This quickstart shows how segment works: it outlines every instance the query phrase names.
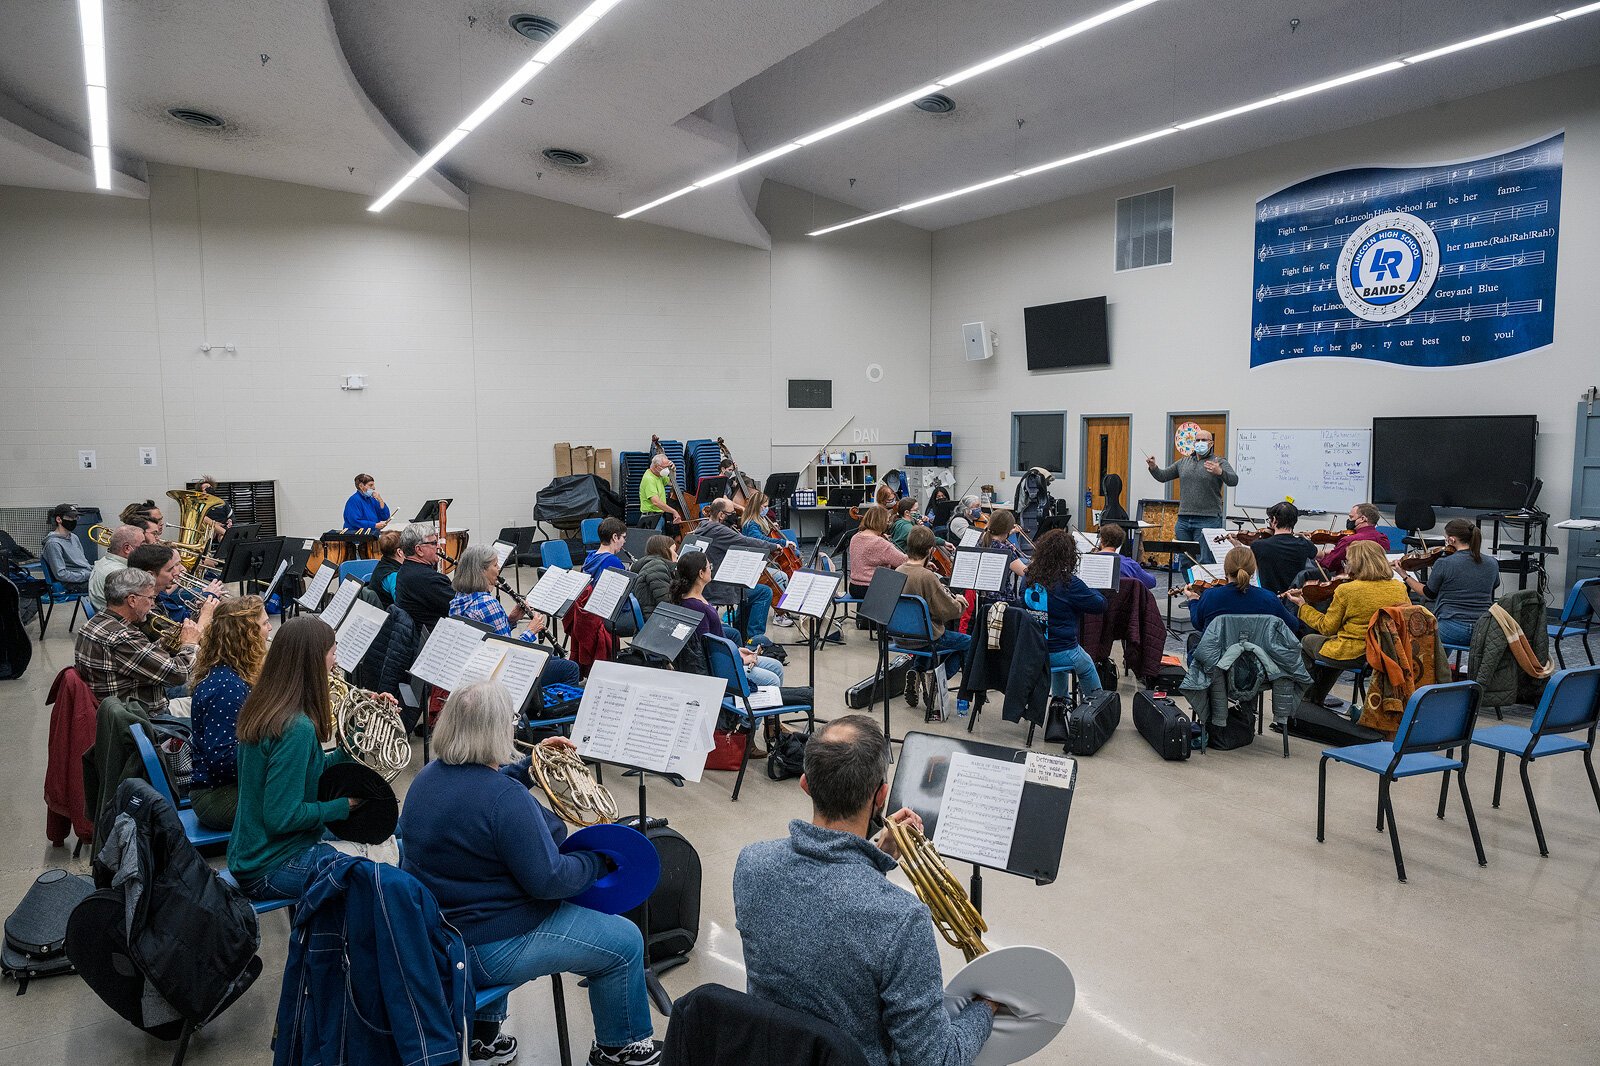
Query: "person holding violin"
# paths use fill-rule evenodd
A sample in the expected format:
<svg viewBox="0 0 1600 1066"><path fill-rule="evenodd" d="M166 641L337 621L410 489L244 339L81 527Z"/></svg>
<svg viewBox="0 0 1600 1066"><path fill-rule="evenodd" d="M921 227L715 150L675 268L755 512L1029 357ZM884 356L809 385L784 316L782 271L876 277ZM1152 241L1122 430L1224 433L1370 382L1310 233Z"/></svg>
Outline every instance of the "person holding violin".
<svg viewBox="0 0 1600 1066"><path fill-rule="evenodd" d="M907 561L907 557L888 537L888 511L883 507L875 504L864 511L858 531L851 537L848 550L848 564L849 592L852 597L860 598L864 596L879 566L898 568Z"/></svg>
<svg viewBox="0 0 1600 1066"><path fill-rule="evenodd" d="M1227 554L1222 565L1226 580L1197 591L1195 583L1185 587L1184 592L1196 639L1201 634L1212 619L1221 615L1240 614L1275 616L1285 622L1293 632L1301 632L1298 620L1284 605L1278 595L1252 582L1257 572L1256 558L1250 548L1234 547Z"/></svg>
<svg viewBox="0 0 1600 1066"><path fill-rule="evenodd" d="M987 521L978 495L967 495L961 500L948 525L948 533L951 540L959 542L969 528L985 529Z"/></svg>
<svg viewBox="0 0 1600 1066"><path fill-rule="evenodd" d="M675 522L682 521L683 517L669 502L672 492L673 463L665 454L658 452L651 461L649 469L641 478L639 493L639 508L643 527L660 529L664 519Z"/></svg>
<svg viewBox="0 0 1600 1066"><path fill-rule="evenodd" d="M1118 556L1121 580L1130 578L1139 582L1149 589L1154 589L1157 578L1142 567L1138 561L1130 556L1122 554L1121 550L1126 540L1126 530L1121 526L1110 523L1102 523L1099 529L1099 549L1092 554L1102 554Z"/></svg>
<svg viewBox="0 0 1600 1066"><path fill-rule="evenodd" d="M693 532L709 543L707 554L713 567L719 566L728 549L735 548L766 552L772 548L770 539L747 536L739 532L739 514L731 500L725 497L719 497L705 504L700 511L702 522ZM766 636L766 628L773 601L773 590L759 581L754 587L742 590L742 605L736 614L736 627L741 630L747 643L765 646L773 643Z"/></svg>
<svg viewBox="0 0 1600 1066"><path fill-rule="evenodd" d="M1329 576L1337 575L1345 571L1347 553L1353 545L1364 541L1371 542L1378 546L1381 553L1387 553L1389 544L1388 536L1376 528L1381 518L1378 508L1373 504L1369 502L1353 505L1348 512L1345 534L1337 536L1330 544L1317 534L1325 531L1317 531L1312 534L1313 543L1322 540L1324 550L1318 561L1322 570Z"/></svg>
<svg viewBox="0 0 1600 1066"><path fill-rule="evenodd" d="M1178 515L1173 535L1174 540L1200 542L1200 561L1206 563L1215 561L1210 546L1203 541L1202 530L1224 525L1224 488L1238 485L1238 475L1225 458L1215 455L1213 433L1202 429L1197 431L1191 453L1164 467L1159 466L1154 456L1147 456L1147 466L1152 476L1160 482L1179 481Z"/></svg>
<svg viewBox="0 0 1600 1066"><path fill-rule="evenodd" d="M1264 535L1258 535L1247 545L1253 554L1262 587L1275 594L1280 594L1299 584L1299 575L1310 566L1317 553L1316 547L1308 538L1294 534L1294 528L1301 516L1295 504L1284 499L1266 510L1267 526Z"/></svg>
<svg viewBox="0 0 1600 1066"><path fill-rule="evenodd" d="M780 556L789 555L788 566L792 569L801 565L796 546L768 517L769 500L761 489L751 491L740 511L740 532L746 537L762 540L774 546L774 554L769 558L766 573L779 591L787 589L788 572L781 563ZM787 628L795 623L789 616L777 611L772 618L773 624Z"/></svg>
<svg viewBox="0 0 1600 1066"><path fill-rule="evenodd" d="M1436 617L1439 638L1445 645L1469 645L1474 624L1492 606L1499 581L1498 561L1481 551L1481 532L1474 523L1461 517L1446 522L1444 546L1418 556L1395 561L1394 569L1412 593L1423 598ZM1425 559L1434 553L1439 555L1427 568L1426 584L1407 571L1405 564L1413 559Z"/></svg>
<svg viewBox="0 0 1600 1066"><path fill-rule="evenodd" d="M1018 527L1015 513L1006 509L1000 509L993 512L989 517L987 527L977 543L979 548L999 548L1008 551L1007 571L997 594L984 594L989 602L1001 601L1012 602L1020 596L1020 580L1030 572L1020 547L1011 539Z"/></svg>
<svg viewBox="0 0 1600 1066"><path fill-rule="evenodd" d="M959 620L966 607L964 600L952 594L927 563L937 541L931 530L923 526L917 526L910 531L907 542L907 560L895 569L908 577L902 594L921 597L927 604L934 643L932 650L938 658L959 653L963 661L965 652L971 642L970 636L950 628Z"/></svg>
<svg viewBox="0 0 1600 1066"><path fill-rule="evenodd" d="M1341 671L1365 661L1367 630L1372 617L1380 608L1410 605L1405 585L1394 580L1384 550L1369 537L1345 546L1343 559L1347 580L1340 580L1325 610L1310 605L1301 589L1291 589L1283 595L1298 609L1298 618L1314 631L1302 638L1302 650L1314 682L1306 700L1323 703ZM1320 658L1340 665L1325 667L1316 661Z"/></svg>
<svg viewBox="0 0 1600 1066"><path fill-rule="evenodd" d="M892 522L889 537L896 547L903 551L908 551L908 538L910 533L920 522L915 512L916 504L915 498L907 497L896 502L891 510Z"/></svg>

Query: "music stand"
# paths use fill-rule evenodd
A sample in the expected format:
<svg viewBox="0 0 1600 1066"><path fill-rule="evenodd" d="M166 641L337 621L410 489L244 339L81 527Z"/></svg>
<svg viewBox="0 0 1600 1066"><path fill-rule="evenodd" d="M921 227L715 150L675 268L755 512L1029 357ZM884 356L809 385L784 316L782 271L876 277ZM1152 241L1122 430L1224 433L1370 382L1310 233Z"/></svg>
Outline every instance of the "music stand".
<svg viewBox="0 0 1600 1066"><path fill-rule="evenodd" d="M259 523L237 523L226 530L215 546L212 555L222 562L224 570L228 569L228 564L239 543L255 540L259 527Z"/></svg>
<svg viewBox="0 0 1600 1066"><path fill-rule="evenodd" d="M824 571L812 569L800 569L790 574L786 590L773 607L812 619L808 641L808 684L814 688L815 658L819 641L818 624L825 616L837 593L843 575L835 571Z"/></svg>
<svg viewBox="0 0 1600 1066"><path fill-rule="evenodd" d="M654 530L629 527L625 535L625 552L634 560L641 559L648 554L647 546L650 539L658 534Z"/></svg>
<svg viewBox="0 0 1600 1066"><path fill-rule="evenodd" d="M657 606L638 634L633 638L630 646L669 663L675 660L692 637L703 616L697 611L674 604L664 603Z"/></svg>
<svg viewBox="0 0 1600 1066"><path fill-rule="evenodd" d="M417 514L410 522L415 523L437 523L442 521L441 516L446 513L449 505L453 503L453 499L442 498L434 500L427 501L421 505Z"/></svg>
<svg viewBox="0 0 1600 1066"><path fill-rule="evenodd" d="M265 579L261 575L271 575L276 568L285 544L285 537L276 537L251 541L236 547L230 554L224 577L224 584L239 583L242 590L246 582L253 582L260 586Z"/></svg>
<svg viewBox="0 0 1600 1066"><path fill-rule="evenodd" d="M769 474L762 490L770 502L778 504L782 518L781 525L786 528L790 525L789 501L799 484L802 474L798 472L774 472Z"/></svg>
<svg viewBox="0 0 1600 1066"><path fill-rule="evenodd" d="M590 596L581 609L600 618L608 630L614 630L619 616L626 609L639 575L629 570L612 567L599 570L594 579ZM600 591L602 585L613 584L620 579L625 586L609 612L604 614L592 609L595 595Z"/></svg>
<svg viewBox="0 0 1600 1066"><path fill-rule="evenodd" d="M282 595L279 601L286 619L291 610L297 615L300 609L297 600L304 591L305 572L317 541L313 539L286 538L284 547L280 555L280 562L287 562L287 569L282 579Z"/></svg>
<svg viewBox="0 0 1600 1066"><path fill-rule="evenodd" d="M1038 521L1035 539L1054 529L1072 530L1072 520L1070 511L1065 513L1043 514ZM1102 520L1102 524L1106 524L1106 520ZM1123 524L1114 520L1110 520L1119 524Z"/></svg>
<svg viewBox="0 0 1600 1066"><path fill-rule="evenodd" d="M908 576L886 566L878 566L857 611L857 615L879 625L878 639L879 647L877 684L882 688L883 696L884 734L890 741L890 758L893 762L893 739L890 733L890 698L888 679L888 627L907 581Z"/></svg>

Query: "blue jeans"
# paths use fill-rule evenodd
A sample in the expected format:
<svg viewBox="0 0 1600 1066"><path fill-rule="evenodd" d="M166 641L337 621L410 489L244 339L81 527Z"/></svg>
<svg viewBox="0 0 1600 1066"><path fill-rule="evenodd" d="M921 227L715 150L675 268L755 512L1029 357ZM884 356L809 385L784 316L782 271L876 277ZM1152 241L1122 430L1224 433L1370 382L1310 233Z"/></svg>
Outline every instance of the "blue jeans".
<svg viewBox="0 0 1600 1066"><path fill-rule="evenodd" d="M751 686L781 686L783 677L783 665L778 660L764 656L758 656L754 665L746 667L746 674Z"/></svg>
<svg viewBox="0 0 1600 1066"><path fill-rule="evenodd" d="M1079 695L1082 699L1101 690L1099 675L1091 656L1079 645L1069 649L1050 653L1049 662L1052 671L1051 696L1065 696L1068 692L1066 676L1053 672L1064 668L1070 668L1077 678Z"/></svg>
<svg viewBox="0 0 1600 1066"><path fill-rule="evenodd" d="M1457 620L1438 620L1437 625L1437 633L1439 638L1444 644L1466 646L1470 644L1473 625Z"/></svg>
<svg viewBox="0 0 1600 1066"><path fill-rule="evenodd" d="M1204 529L1221 527L1225 524L1222 519L1214 516L1181 515L1177 517L1173 535L1176 541L1200 541L1200 553L1198 561L1204 563L1213 563L1215 559L1208 544L1204 541L1202 533Z"/></svg>
<svg viewBox="0 0 1600 1066"><path fill-rule="evenodd" d="M474 984L479 989L497 985L518 985L549 974L571 972L590 978L588 990L597 1043L614 1048L651 1037L653 1030L643 971L643 941L637 926L622 916L604 914L563 901L549 917L528 933L497 942L469 947ZM475 1014L478 1021L505 1021L508 1001L502 996Z"/></svg>
<svg viewBox="0 0 1600 1066"><path fill-rule="evenodd" d="M254 879L239 882L240 890L252 900L265 900L287 898L298 900L309 883L323 867L338 857L340 853L328 843L318 842L295 855L280 866Z"/></svg>
<svg viewBox="0 0 1600 1066"><path fill-rule="evenodd" d="M754 587L743 591L743 603L736 613L734 620L748 642L765 636L766 627L773 600L771 588L759 583Z"/></svg>

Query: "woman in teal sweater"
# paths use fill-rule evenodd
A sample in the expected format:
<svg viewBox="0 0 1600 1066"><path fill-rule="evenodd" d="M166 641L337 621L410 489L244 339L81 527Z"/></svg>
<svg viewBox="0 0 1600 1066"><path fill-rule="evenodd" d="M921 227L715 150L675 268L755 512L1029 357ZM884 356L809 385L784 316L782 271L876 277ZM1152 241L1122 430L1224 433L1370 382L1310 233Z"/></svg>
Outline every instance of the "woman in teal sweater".
<svg viewBox="0 0 1600 1066"><path fill-rule="evenodd" d="M335 632L317 617L303 616L285 623L272 641L257 682L239 712L237 728L238 803L227 856L229 868L244 893L253 899L298 898L319 869L339 854L321 839L326 822L344 820L360 801L342 798L319 801L318 784L326 763L344 760L341 752L325 756L322 746L331 739L329 672L335 661Z"/></svg>

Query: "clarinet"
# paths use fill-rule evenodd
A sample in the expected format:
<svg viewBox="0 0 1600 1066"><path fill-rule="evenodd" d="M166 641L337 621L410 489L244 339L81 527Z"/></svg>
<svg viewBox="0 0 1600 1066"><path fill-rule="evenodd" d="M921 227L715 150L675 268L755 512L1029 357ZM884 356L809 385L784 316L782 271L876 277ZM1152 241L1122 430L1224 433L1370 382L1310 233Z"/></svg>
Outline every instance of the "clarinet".
<svg viewBox="0 0 1600 1066"><path fill-rule="evenodd" d="M566 658L565 653L549 632L548 627L542 627L535 632L538 639L542 644L548 643L552 658ZM512 598L514 602L521 604L523 602L514 590L500 577L496 577L496 586L498 591Z"/></svg>

